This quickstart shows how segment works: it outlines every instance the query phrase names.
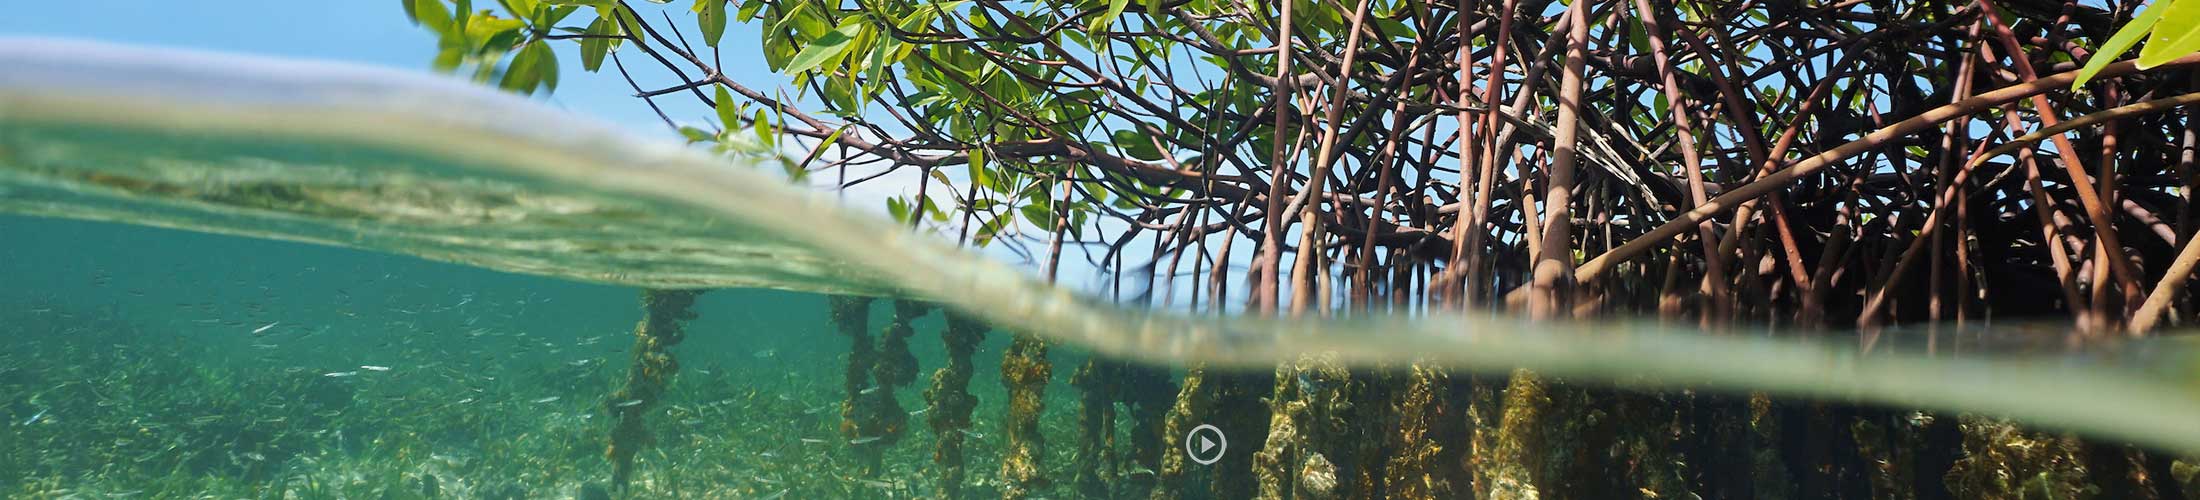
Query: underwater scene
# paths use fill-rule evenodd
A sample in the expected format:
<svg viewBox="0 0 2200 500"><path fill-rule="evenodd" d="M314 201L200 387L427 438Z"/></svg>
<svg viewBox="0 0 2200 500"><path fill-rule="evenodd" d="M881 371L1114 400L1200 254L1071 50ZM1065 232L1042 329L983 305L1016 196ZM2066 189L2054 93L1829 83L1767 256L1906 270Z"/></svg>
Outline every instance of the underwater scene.
<svg viewBox="0 0 2200 500"><path fill-rule="evenodd" d="M1870 113L1825 115L1807 78L1717 70L1711 45L1789 36L1757 4L1689 7L1677 26L1722 36L1658 34L1654 2L1236 5L1202 1L1047 3L726 1L403 1L384 10L437 39L431 72L327 61L54 38L0 36L0 499L1419 499L2200 498L2200 303L2185 291L2200 254L2188 217L2200 94L2193 56L2144 47L2137 62L1999 63L1981 46L1896 57L1954 57L1934 104L1896 89L1883 120L1869 80L1824 103ZM530 94L557 89L560 59L627 87L674 135L647 135ZM2000 17L2042 13L1896 3L1930 11L1914 29L1996 42ZM1908 40L1856 17L1878 8L1857 2L1814 7L1796 23L1872 29L1835 45L1877 47ZM2062 122L2046 96L2097 78L2110 88ZM1746 77L1800 81L1806 103L1778 88L1726 101L1716 89ZM2174 15L2137 16L2136 29L2181 30L2198 0L2166 0ZM742 85L744 63L796 78L775 92ZM680 83L651 90L624 65L663 65ZM1844 70L1853 59L1785 53L1813 73ZM2139 6L2070 5L2095 25ZM1229 68L1216 88L1202 74L1154 76L1171 67ZM1798 120L1763 131L1731 106ZM701 102L695 122L659 106L670 98ZM2134 140L2073 129L2132 126ZM1669 43L1698 48L1686 63L1668 61ZM1168 46L1216 57L1173 64ZM1135 117L1168 124L1101 133ZM2088 177L2080 145L2108 164ZM1084 57L1152 70L1093 69Z"/></svg>

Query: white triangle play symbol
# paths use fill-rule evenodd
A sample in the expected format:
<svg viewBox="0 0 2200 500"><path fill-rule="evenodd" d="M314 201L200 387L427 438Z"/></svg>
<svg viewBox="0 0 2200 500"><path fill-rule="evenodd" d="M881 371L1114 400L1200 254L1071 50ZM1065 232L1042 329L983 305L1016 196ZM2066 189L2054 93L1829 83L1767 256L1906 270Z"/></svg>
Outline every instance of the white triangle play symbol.
<svg viewBox="0 0 2200 500"><path fill-rule="evenodd" d="M1200 438L1200 451L1204 453L1214 448L1216 443L1204 436Z"/></svg>

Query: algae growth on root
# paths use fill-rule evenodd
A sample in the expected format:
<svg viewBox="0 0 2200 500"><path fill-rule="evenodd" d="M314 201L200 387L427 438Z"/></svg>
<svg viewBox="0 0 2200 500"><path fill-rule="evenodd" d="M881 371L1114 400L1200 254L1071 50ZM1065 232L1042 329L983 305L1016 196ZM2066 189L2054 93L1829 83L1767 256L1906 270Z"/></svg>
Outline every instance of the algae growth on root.
<svg viewBox="0 0 2200 500"><path fill-rule="evenodd" d="M636 326L631 368L625 385L613 394L604 406L616 420L605 453L613 464L613 485L623 488L631 477L635 453L653 440L643 421L648 410L660 399L680 367L669 349L684 340L683 322L695 317L692 308L700 290L673 290L645 289L641 294L645 316Z"/></svg>
<svg viewBox="0 0 2200 500"><path fill-rule="evenodd" d="M960 498L964 480L966 476L965 443L973 412L979 402L969 391L969 384L974 372L972 357L986 330L983 323L967 315L951 312L947 316L947 325L941 334L946 354L945 365L934 373L931 385L924 393L928 406L927 423L936 438L933 460L937 476L934 491L937 498L947 499Z"/></svg>

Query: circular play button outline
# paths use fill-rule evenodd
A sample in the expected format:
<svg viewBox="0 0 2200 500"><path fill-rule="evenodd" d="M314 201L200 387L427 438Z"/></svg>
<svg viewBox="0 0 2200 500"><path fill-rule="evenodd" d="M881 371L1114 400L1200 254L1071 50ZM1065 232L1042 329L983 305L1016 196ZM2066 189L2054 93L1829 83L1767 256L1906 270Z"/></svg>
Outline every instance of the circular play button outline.
<svg viewBox="0 0 2200 500"><path fill-rule="evenodd" d="M1212 425L1203 424L1194 428L1187 436L1185 447L1188 457L1193 461L1202 465L1210 465L1220 460L1226 451L1227 447L1226 437L1220 429ZM1203 459L1201 453L1209 449L1213 450L1212 456ZM1202 434L1202 430L1213 435L1213 441L1208 441Z"/></svg>

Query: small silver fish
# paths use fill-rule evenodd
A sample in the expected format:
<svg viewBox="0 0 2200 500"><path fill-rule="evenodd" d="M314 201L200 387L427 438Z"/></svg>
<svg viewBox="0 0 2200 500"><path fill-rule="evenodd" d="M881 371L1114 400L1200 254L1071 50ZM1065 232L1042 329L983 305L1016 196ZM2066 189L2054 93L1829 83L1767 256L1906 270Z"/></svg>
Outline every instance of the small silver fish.
<svg viewBox="0 0 2200 500"><path fill-rule="evenodd" d="M556 402L562 398L558 396L552 396L534 400L531 402L538 404L543 404L547 403Z"/></svg>
<svg viewBox="0 0 2200 500"><path fill-rule="evenodd" d="M854 445L862 445L877 442L883 438L879 436L871 436L869 437L865 437L853 439L849 441L849 444Z"/></svg>
<svg viewBox="0 0 2200 500"><path fill-rule="evenodd" d="M21 425L25 426L33 425L42 419L50 409L42 409L32 416Z"/></svg>
<svg viewBox="0 0 2200 500"><path fill-rule="evenodd" d="M390 371L392 368L385 366L365 365L361 365L360 368L370 371L383 372Z"/></svg>
<svg viewBox="0 0 2200 500"><path fill-rule="evenodd" d="M826 442L822 439L806 438L801 438L800 441L809 444L821 444Z"/></svg>
<svg viewBox="0 0 2200 500"><path fill-rule="evenodd" d="M624 408L636 406L641 404L645 401L638 399L620 402L613 406L619 408Z"/></svg>
<svg viewBox="0 0 2200 500"><path fill-rule="evenodd" d="M872 386L867 388L866 388L859 391L859 394L863 395L867 395L875 393L882 389L880 386Z"/></svg>
<svg viewBox="0 0 2200 500"><path fill-rule="evenodd" d="M342 372L332 372L324 374L325 377L338 378L355 376L360 373L356 371L346 371Z"/></svg>
<svg viewBox="0 0 2200 500"><path fill-rule="evenodd" d="M916 410L909 412L908 415L913 416L923 415L923 414L927 413L930 408L931 407L920 408Z"/></svg>
<svg viewBox="0 0 2200 500"><path fill-rule="evenodd" d="M252 330L251 334L258 335L280 324L280 320L264 325Z"/></svg>

